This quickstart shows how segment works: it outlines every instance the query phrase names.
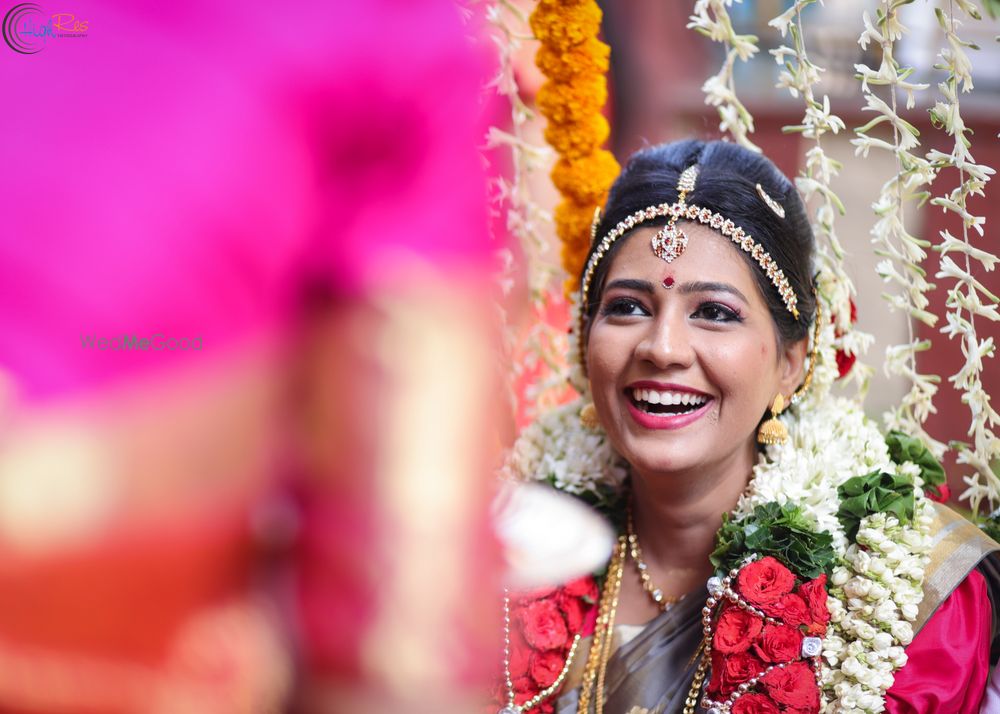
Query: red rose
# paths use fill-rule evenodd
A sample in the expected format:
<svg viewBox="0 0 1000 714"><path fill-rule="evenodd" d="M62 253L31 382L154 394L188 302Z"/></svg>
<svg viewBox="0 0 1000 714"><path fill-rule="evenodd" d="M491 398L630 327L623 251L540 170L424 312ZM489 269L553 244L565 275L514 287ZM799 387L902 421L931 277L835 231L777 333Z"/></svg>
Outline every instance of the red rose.
<svg viewBox="0 0 1000 714"><path fill-rule="evenodd" d="M838 371L838 378L842 379L847 376L855 364L857 359L856 354L847 352L842 350L838 350L834 353Z"/></svg>
<svg viewBox="0 0 1000 714"><path fill-rule="evenodd" d="M725 669L724 663L726 656L713 649L711 656L711 676L707 688L707 693L718 700L726 697L730 694L732 690L727 691L724 677Z"/></svg>
<svg viewBox="0 0 1000 714"><path fill-rule="evenodd" d="M760 639L752 647L762 660L771 663L784 663L796 660L800 657L803 635L797 628L786 625L769 625L764 626Z"/></svg>
<svg viewBox="0 0 1000 714"><path fill-rule="evenodd" d="M712 655L712 664L711 677L708 688L709 693L719 698L725 698L737 689L739 685L762 673L766 666L755 656L747 652L724 655L716 651Z"/></svg>
<svg viewBox="0 0 1000 714"><path fill-rule="evenodd" d="M738 574L737 580L740 593L750 604L760 607L774 603L793 590L794 584L794 577L791 571L770 555L743 567Z"/></svg>
<svg viewBox="0 0 1000 714"><path fill-rule="evenodd" d="M777 702L783 705L809 710L818 710L819 704L819 690L813 671L806 663L799 661L782 668L776 668L764 675L760 681L769 696Z"/></svg>
<svg viewBox="0 0 1000 714"><path fill-rule="evenodd" d="M835 354L836 363L838 368L838 378L844 378L850 371L856 362L857 357L856 354L849 354L842 350L837 350ZM851 298L849 301L850 313L850 323L853 324L857 322L857 309L854 302ZM835 329L835 337L839 338L843 336L844 332L839 329ZM836 317L831 314L831 323L836 323Z"/></svg>
<svg viewBox="0 0 1000 714"><path fill-rule="evenodd" d="M585 612L585 606L583 602L579 597L570 595L562 590L557 596L555 601L565 617L568 630L571 635L575 635L582 630Z"/></svg>
<svg viewBox="0 0 1000 714"><path fill-rule="evenodd" d="M781 714L777 705L769 698L765 695L756 693L748 693L739 697L734 704L731 710L731 714Z"/></svg>
<svg viewBox="0 0 1000 714"><path fill-rule="evenodd" d="M814 709L808 708L788 707L782 708L782 714L818 714L818 707Z"/></svg>
<svg viewBox="0 0 1000 714"><path fill-rule="evenodd" d="M532 652L530 659L530 675L539 688L544 689L552 685L557 679L565 664L566 657L557 651L548 651L546 652Z"/></svg>
<svg viewBox="0 0 1000 714"><path fill-rule="evenodd" d="M591 574L566 584L562 590L568 595L584 599L589 604L596 603L598 598L598 590L595 578Z"/></svg>
<svg viewBox="0 0 1000 714"><path fill-rule="evenodd" d="M827 604L828 594L826 588L827 577L822 573L819 577L804 584L798 589L798 593L804 600L808 608L810 618L809 629L811 634L824 634L830 621L830 616Z"/></svg>
<svg viewBox="0 0 1000 714"><path fill-rule="evenodd" d="M531 654L531 650L519 628L515 627L510 627L510 658L509 663L510 673L512 680L525 676L528 672L529 660Z"/></svg>
<svg viewBox="0 0 1000 714"><path fill-rule="evenodd" d="M566 646L569 636L564 618L553 600L546 599L530 603L519 613L525 639L531 647L540 650L560 649Z"/></svg>
<svg viewBox="0 0 1000 714"><path fill-rule="evenodd" d="M522 703L535 695L539 690L532 679L528 676L517 678L512 678L512 683L515 694L515 703Z"/></svg>
<svg viewBox="0 0 1000 714"><path fill-rule="evenodd" d="M802 625L808 625L810 621L809 609L804 599L798 594L791 593L782 597L780 601L761 608L769 616L780 620L785 624L794 627Z"/></svg>
<svg viewBox="0 0 1000 714"><path fill-rule="evenodd" d="M754 614L736 607L730 606L723 611L716 624L713 640L713 648L724 654L747 651L761 632L763 625L763 619Z"/></svg>
<svg viewBox="0 0 1000 714"><path fill-rule="evenodd" d="M738 685L751 679L764 671L765 665L755 656L749 652L727 655L724 659L724 678L728 684Z"/></svg>
<svg viewBox="0 0 1000 714"><path fill-rule="evenodd" d="M926 497L934 501L941 503L946 503L950 500L951 496L949 485L947 483L943 483L935 487L931 487L925 490Z"/></svg>

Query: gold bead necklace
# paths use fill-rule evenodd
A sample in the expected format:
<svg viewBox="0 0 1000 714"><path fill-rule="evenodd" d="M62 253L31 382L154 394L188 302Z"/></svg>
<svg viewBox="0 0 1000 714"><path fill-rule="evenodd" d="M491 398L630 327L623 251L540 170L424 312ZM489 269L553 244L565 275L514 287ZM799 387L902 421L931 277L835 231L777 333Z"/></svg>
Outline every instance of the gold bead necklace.
<svg viewBox="0 0 1000 714"><path fill-rule="evenodd" d="M599 603L597 620L591 646L580 686L578 714L589 714L590 704L593 699L595 714L603 714L604 692L606 671L613 643L613 631L615 618L618 606L628 545L627 535L621 535L609 566L606 579Z"/></svg>
<svg viewBox="0 0 1000 714"><path fill-rule="evenodd" d="M665 596L661 589L654 586L648 571L648 566L643 560L638 538L635 531L631 506L627 510L627 538L630 550L630 556L635 563L638 571L642 587L659 608L661 611L665 611L682 598L675 596Z"/></svg>

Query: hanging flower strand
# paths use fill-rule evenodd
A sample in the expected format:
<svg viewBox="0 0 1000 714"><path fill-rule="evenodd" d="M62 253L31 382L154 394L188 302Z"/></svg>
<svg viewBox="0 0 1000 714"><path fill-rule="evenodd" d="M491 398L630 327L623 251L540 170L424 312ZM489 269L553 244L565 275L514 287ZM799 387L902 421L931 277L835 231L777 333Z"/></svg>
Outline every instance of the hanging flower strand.
<svg viewBox="0 0 1000 714"><path fill-rule="evenodd" d="M998 298L973 277L973 261L977 261L983 270L992 271L999 258L992 253L972 246L969 232L972 228L982 237L985 218L969 214L966 202L971 195L982 194L985 186L995 172L991 167L976 163L971 153L971 133L961 117L959 94L972 90L971 62L965 50L973 45L962 40L957 33L956 5L965 16L977 20L981 18L975 6L967 0L950 0L934 10L948 45L940 51L941 68L948 71L948 78L938 85L942 97L930 111L932 123L954 139L953 150L949 154L936 150L928 151L927 158L939 170L949 166L958 170L959 184L945 196L933 198L931 203L962 218L962 238L957 240L947 229L940 232L941 243L934 247L940 254L940 270L934 277L954 281L948 290L945 316L947 324L940 331L950 338L959 337L966 364L948 380L962 393L962 400L970 409L972 418L968 433L973 439L972 445L959 445L957 463L972 467L973 473L963 478L968 487L961 497L968 500L973 512L979 515L985 500L990 509L1000 506L1000 481L990 465L1000 457L1000 440L993 431L1000 421L982 384L983 360L995 357L995 345L992 337L980 339L977 329L977 318L1000 322L997 306ZM949 255L956 254L958 262Z"/></svg>
<svg viewBox="0 0 1000 714"><path fill-rule="evenodd" d="M555 211L556 230L561 243L561 259L568 276L566 287L568 295L575 291L590 244L590 230L595 208L604 204L608 190L621 169L611 152L601 148L610 133L608 123L601 113L607 98L606 74L609 64L609 47L598 39L602 14L595 0L540 0L530 18L530 26L541 43L535 62L549 80L538 91L537 101L540 112L549 120L544 139L561 155L552 172L553 182L564 198Z"/></svg>
<svg viewBox="0 0 1000 714"><path fill-rule="evenodd" d="M487 6L486 17L493 29L491 36L496 47L498 63L497 74L489 86L510 104L510 119L508 127L489 127L485 149L509 151L510 168L508 175L493 178L491 186L491 209L520 246L523 262L516 262L513 253L505 247L498 254L499 271L495 279L504 297L508 297L517 281L516 273L524 270L531 306L542 313L549 298L549 288L559 269L548 257L548 242L544 230L551 222L551 214L533 199L531 177L549 163L552 152L549 147L532 143L528 135L528 126L537 116L523 99L516 78L516 57L526 42L535 42L528 26L528 16L512 3L502 0ZM511 415L522 411L514 384L528 370L544 365L536 383L527 387L525 397L528 404L546 403L553 387L565 384L565 355L568 348L565 333L543 320L534 320L525 335L517 325L510 325L503 304L497 304L502 331L501 372L507 381Z"/></svg>
<svg viewBox="0 0 1000 714"><path fill-rule="evenodd" d="M814 215L813 230L817 238L817 262L820 269L819 297L825 301L824 312L833 316L834 324L832 350L846 357L840 363L846 365L837 376L850 376L859 387L859 393L863 395L872 369L854 361L855 356L865 352L873 339L871 335L855 330L852 323L852 298L855 288L843 265L845 253L836 234L834 222L837 213L844 214L844 205L831 187L831 182L843 165L825 153L821 138L828 133L836 134L845 127L843 120L831 111L828 95L817 100L814 90L824 69L811 62L806 51L802 19L802 11L817 0L797 0L791 7L767 23L779 31L783 38L790 37L793 46L782 45L770 52L779 66L783 66L778 79L777 87L787 89L793 98L801 98L806 108L800 124L782 127L785 133L799 133L814 144L805 153L806 163L795 182L807 206L813 201L818 202Z"/></svg>
<svg viewBox="0 0 1000 714"><path fill-rule="evenodd" d="M761 149L750 140L748 135L754 132L753 117L737 96L733 72L736 59L746 62L758 51L756 36L736 33L727 10L734 0L697 0L687 27L725 46L727 54L720 71L705 82L702 89L706 96L705 103L717 107L720 119L719 131L728 132L738 144L759 153Z"/></svg>
<svg viewBox="0 0 1000 714"><path fill-rule="evenodd" d="M858 40L863 49L870 43L877 43L882 49L881 65L877 71L862 64L856 64L866 101L863 111L876 112L876 118L855 131L856 154L866 157L871 149L885 150L895 155L896 172L882 187L879 197L872 206L878 218L871 232L877 253L886 257L875 266L884 282L897 284L901 292L882 295L892 308L906 312L909 339L906 343L889 347L886 352L885 370L888 375L901 375L910 382L910 390L902 399L899 407L885 415L887 427L921 437L939 459L947 447L926 433L922 425L934 410L933 401L940 379L937 375L921 374L917 368L917 353L930 348L930 340L917 340L914 334L914 319L934 327L938 317L927 310L929 302L926 293L932 288L921 265L931 244L910 234L904 225L904 205L907 200L926 199L928 193L918 190L935 179L936 172L932 162L911 152L919 146L919 130L897 114L897 93L902 90L907 96L906 105L908 109L915 105L914 91L926 89L927 85L906 81L913 69L900 67L894 56L894 44L905 31L897 12L908 0L881 0L874 23L867 12L863 13L864 30ZM872 129L887 122L892 131L892 142L871 136ZM888 85L890 102L886 103L872 92L871 85Z"/></svg>

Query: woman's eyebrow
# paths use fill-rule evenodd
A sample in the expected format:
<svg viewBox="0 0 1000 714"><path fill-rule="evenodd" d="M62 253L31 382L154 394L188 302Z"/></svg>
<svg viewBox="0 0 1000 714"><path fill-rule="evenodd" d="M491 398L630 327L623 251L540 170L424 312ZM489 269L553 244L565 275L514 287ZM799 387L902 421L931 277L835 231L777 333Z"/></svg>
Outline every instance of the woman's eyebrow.
<svg viewBox="0 0 1000 714"><path fill-rule="evenodd" d="M702 292L724 292L732 294L738 297L745 303L749 305L749 302L745 295L735 287L727 283L719 282L696 281L683 283L679 287L679 291L684 294L688 294Z"/></svg>
<svg viewBox="0 0 1000 714"><path fill-rule="evenodd" d="M654 290L653 284L647 281L635 279L616 279L605 286L605 290L609 290L617 288L653 294Z"/></svg>

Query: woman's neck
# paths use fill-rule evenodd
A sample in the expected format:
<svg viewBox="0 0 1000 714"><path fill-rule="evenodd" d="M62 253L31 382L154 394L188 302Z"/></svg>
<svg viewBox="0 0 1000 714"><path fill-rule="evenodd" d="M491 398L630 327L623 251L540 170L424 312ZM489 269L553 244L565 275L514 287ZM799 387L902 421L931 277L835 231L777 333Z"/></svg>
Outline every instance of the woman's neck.
<svg viewBox="0 0 1000 714"><path fill-rule="evenodd" d="M646 562L661 571L691 571L700 574L710 571L709 556L714 548L716 534L722 523L722 515L734 509L749 480L757 454L753 444L749 444L747 450L735 454L729 461L693 472L646 474L632 473L631 500L635 527Z"/></svg>

